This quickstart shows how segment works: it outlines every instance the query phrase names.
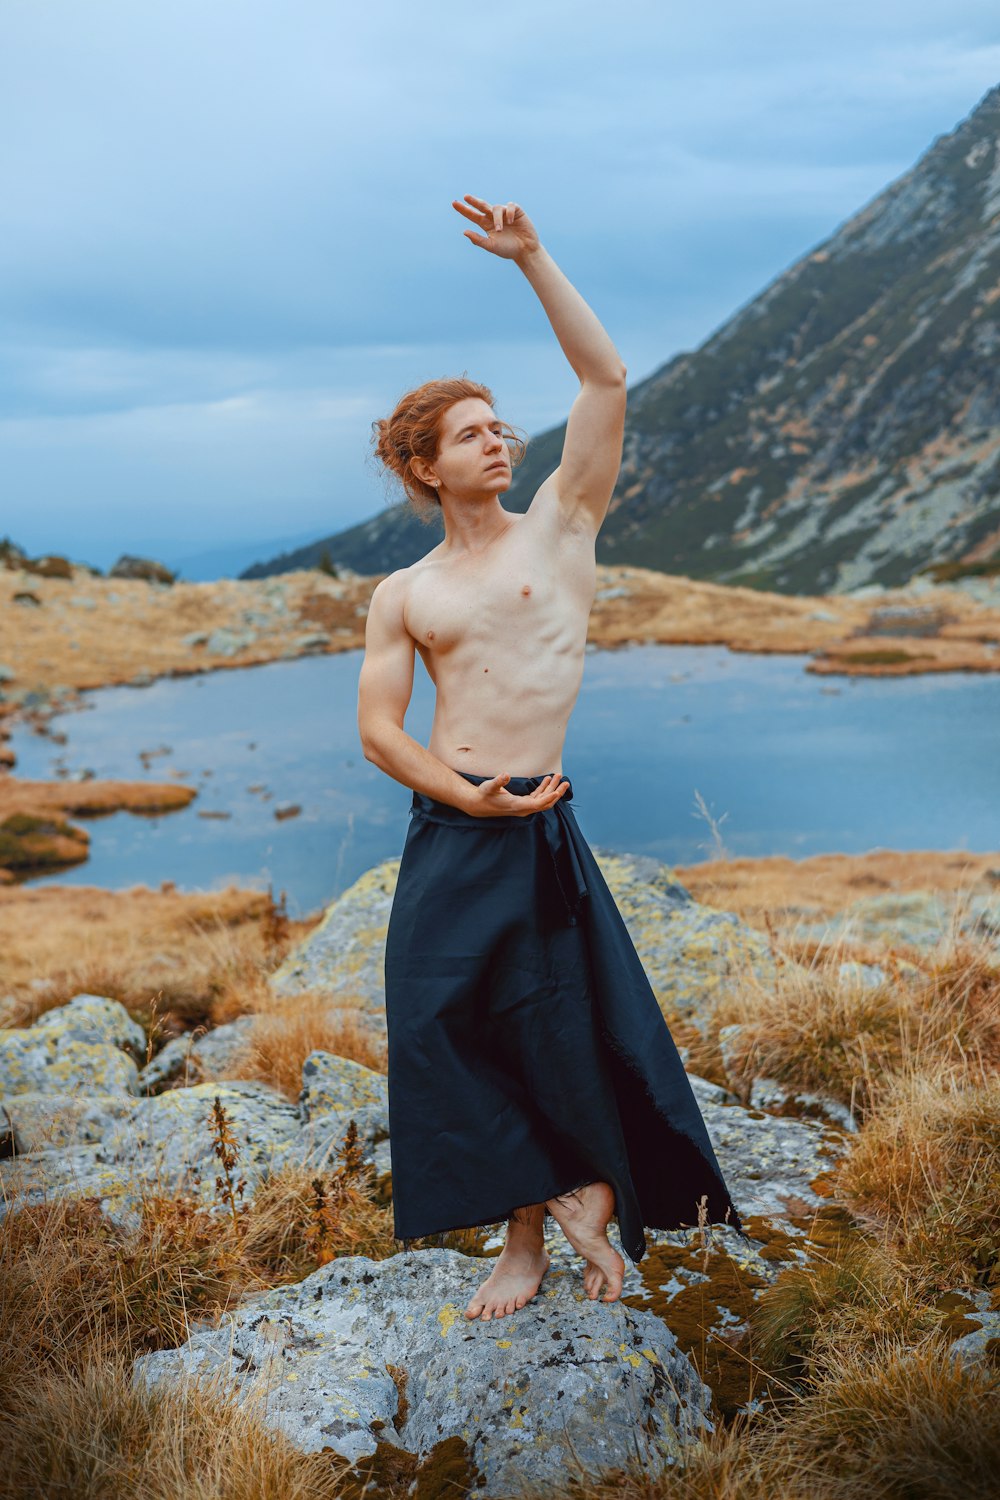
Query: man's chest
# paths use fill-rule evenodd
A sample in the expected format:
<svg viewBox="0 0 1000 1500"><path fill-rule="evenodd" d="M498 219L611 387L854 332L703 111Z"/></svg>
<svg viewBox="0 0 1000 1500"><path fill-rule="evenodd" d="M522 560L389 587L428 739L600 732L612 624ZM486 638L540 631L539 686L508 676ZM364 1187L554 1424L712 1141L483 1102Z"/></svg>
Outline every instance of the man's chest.
<svg viewBox="0 0 1000 1500"><path fill-rule="evenodd" d="M573 592L552 567L526 560L491 569L480 568L459 574L431 568L414 579L406 606L406 626L416 642L437 656L467 642L492 641L501 636L508 638L527 638L560 616L570 617L574 613Z"/></svg>

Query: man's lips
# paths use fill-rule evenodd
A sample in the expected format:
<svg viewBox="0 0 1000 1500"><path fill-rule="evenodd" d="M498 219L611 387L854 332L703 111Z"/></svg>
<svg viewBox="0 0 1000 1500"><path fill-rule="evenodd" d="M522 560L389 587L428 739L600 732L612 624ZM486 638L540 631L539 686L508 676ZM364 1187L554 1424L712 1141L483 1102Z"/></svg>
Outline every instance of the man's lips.
<svg viewBox="0 0 1000 1500"><path fill-rule="evenodd" d="M506 470L506 465L502 460L488 466L487 471L488 472L498 469Z"/></svg>

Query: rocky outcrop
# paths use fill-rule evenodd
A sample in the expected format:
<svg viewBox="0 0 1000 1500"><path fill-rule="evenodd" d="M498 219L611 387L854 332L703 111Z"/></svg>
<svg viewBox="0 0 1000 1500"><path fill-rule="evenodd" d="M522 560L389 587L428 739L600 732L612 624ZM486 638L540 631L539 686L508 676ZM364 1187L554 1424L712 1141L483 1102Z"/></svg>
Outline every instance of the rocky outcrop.
<svg viewBox="0 0 1000 1500"><path fill-rule="evenodd" d="M0 1029L0 1098L23 1094L86 1095L134 1095L138 1093L138 1069L134 1059L146 1048L143 1032L116 1001L83 994L64 1006L46 1013L32 1027Z"/></svg>
<svg viewBox="0 0 1000 1500"><path fill-rule="evenodd" d="M486 1272L482 1258L439 1247L373 1259L341 1256L298 1284L244 1300L215 1327L198 1326L182 1348L146 1355L136 1364L136 1382L208 1380L232 1387L241 1401L267 1392L267 1419L305 1450L333 1449L369 1474L402 1458L429 1481L444 1462L460 1469L472 1495L502 1496L521 1479L546 1487L572 1472L618 1470L638 1455L650 1475L668 1470L711 1424L710 1409L739 1410L746 1397L743 1363L733 1377L724 1362L738 1363L753 1299L776 1279L783 1264L808 1259L812 1224L830 1210L828 1181L848 1137L829 1120L783 1117L742 1107L726 1087L691 1077L711 1139L751 1240L747 1245L726 1226L646 1233L650 1252L638 1267L627 1260L622 1300L610 1306L583 1296L578 1259L552 1220L545 1225L551 1265L538 1296L514 1318L469 1324L463 1308ZM264 1084L219 1077L252 1043L253 1018L247 1016L203 1036L170 1043L139 1072L146 1040L122 1006L99 996L82 996L0 1036L0 1061L7 1054L8 1159L0 1167L5 1208L56 1196L93 1197L123 1229L136 1225L145 1193L183 1194L221 1214L213 1117L217 1099L230 1122L244 1206L285 1163L329 1171L352 1119L382 1202L392 1193L386 1077L320 1050L307 1057L297 1103ZM731 915L699 907L667 869L648 859L601 854L600 861L662 1002L697 1021L743 965L767 983L774 963L760 935ZM389 860L346 891L273 979L277 999L325 988L331 1005L385 1031L381 984L383 945L397 862ZM501 1246L502 1234L483 1237L487 1256ZM695 1369L692 1350L709 1360Z"/></svg>
<svg viewBox="0 0 1000 1500"><path fill-rule="evenodd" d="M108 576L113 578L138 580L169 585L175 581L176 575L163 564L154 560L128 554L122 554L110 569Z"/></svg>
<svg viewBox="0 0 1000 1500"><path fill-rule="evenodd" d="M991 945L1000 959L1000 891L960 893L916 890L882 893L860 898L831 919L805 919L795 924L793 934L796 940L815 939L833 945L844 943L909 945L922 950L932 948L950 935L965 936Z"/></svg>
<svg viewBox="0 0 1000 1500"><path fill-rule="evenodd" d="M354 1461L375 1456L380 1443L407 1451L426 1464L443 1440L459 1438L468 1460L469 1497L509 1494L522 1481L544 1488L562 1483L566 1472L613 1470L637 1459L652 1476L677 1462L687 1445L709 1430L710 1392L666 1325L651 1313L588 1301L571 1275L549 1272L536 1299L513 1318L469 1324L462 1311L483 1276L482 1261L442 1249L395 1255L382 1263L357 1256L336 1260L299 1284L248 1300L217 1328L199 1329L182 1348L144 1356L136 1363L136 1382L155 1386L183 1379L205 1379L236 1391L240 1399L267 1390L267 1418L305 1452L330 1448Z"/></svg>

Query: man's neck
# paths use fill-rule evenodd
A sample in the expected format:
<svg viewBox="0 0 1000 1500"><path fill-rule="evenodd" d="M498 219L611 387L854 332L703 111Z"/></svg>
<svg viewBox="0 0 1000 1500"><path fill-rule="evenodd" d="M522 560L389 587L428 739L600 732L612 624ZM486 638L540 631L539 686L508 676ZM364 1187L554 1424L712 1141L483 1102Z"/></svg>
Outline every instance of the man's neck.
<svg viewBox="0 0 1000 1500"><path fill-rule="evenodd" d="M512 522L511 514L505 511L496 496L484 501L452 500L445 496L442 500L442 512L445 524L445 538L442 549L443 555L455 557L479 554L508 529Z"/></svg>

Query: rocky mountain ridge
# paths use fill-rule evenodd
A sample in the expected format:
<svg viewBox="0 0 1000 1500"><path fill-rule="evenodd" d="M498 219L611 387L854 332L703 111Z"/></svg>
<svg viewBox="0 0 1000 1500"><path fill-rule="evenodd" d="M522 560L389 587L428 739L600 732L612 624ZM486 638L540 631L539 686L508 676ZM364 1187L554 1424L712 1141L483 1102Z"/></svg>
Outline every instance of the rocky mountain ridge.
<svg viewBox="0 0 1000 1500"><path fill-rule="evenodd" d="M738 310L695 351L680 353L630 390L622 468L598 544L598 560L789 593L842 592L876 583L896 587L933 564L951 564L960 571L1000 567L1000 85L954 130L937 138L916 164ZM322 552L364 573L407 566L436 544L441 529L422 525L403 503L312 546L247 571L254 576L315 564ZM560 425L533 438L503 504L521 513L560 458L565 429Z"/></svg>

